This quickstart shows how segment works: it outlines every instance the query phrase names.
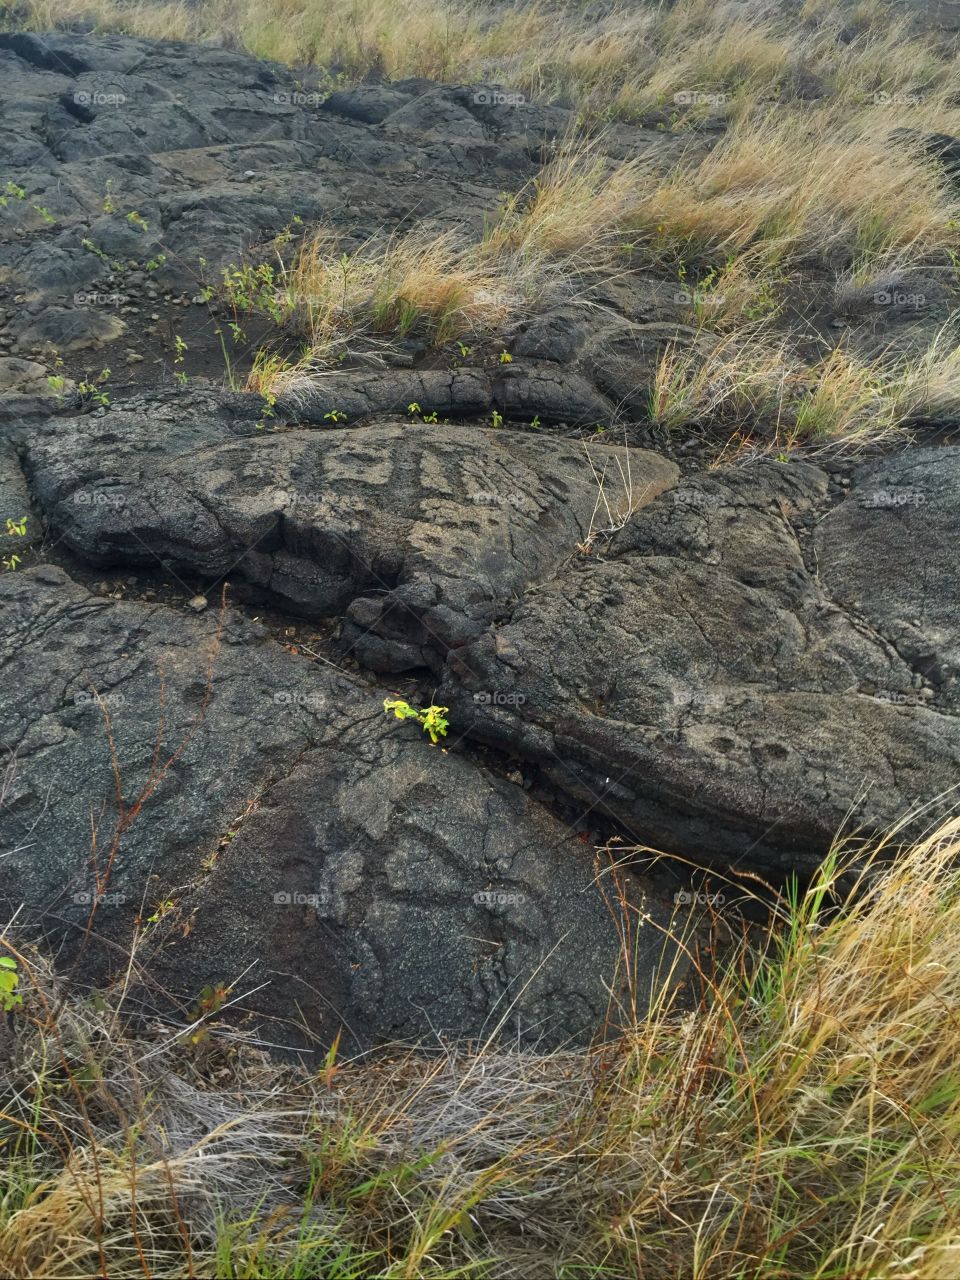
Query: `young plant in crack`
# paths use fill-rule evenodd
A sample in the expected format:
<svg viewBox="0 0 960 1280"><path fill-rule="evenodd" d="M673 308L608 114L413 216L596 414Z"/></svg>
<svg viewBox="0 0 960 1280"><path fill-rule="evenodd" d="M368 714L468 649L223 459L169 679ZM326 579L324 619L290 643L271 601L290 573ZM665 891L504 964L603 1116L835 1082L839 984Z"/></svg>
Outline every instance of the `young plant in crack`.
<svg viewBox="0 0 960 1280"><path fill-rule="evenodd" d="M404 700L386 698L383 705L385 713L392 711L398 720L413 719L419 723L425 733L429 734L432 744L436 745L440 737L446 737L449 721L445 718L449 708L432 704L426 708L416 709Z"/></svg>

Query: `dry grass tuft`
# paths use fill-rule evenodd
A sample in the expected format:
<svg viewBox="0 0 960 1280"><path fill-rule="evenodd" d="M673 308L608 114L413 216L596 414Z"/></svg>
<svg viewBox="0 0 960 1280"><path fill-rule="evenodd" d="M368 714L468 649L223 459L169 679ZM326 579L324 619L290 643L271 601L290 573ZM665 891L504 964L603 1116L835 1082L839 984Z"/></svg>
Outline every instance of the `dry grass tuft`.
<svg viewBox="0 0 960 1280"><path fill-rule="evenodd" d="M457 0L256 0L55 0L21 0L14 11L24 25L40 29L85 19L98 29L223 43L301 67L315 64L321 91L368 75L421 76L452 82L492 81L536 99L570 104L593 141L569 138L528 188L504 200L477 245L423 231L382 236L348 253L328 229L318 228L276 272L269 310L285 333L259 356L248 385L269 397L299 385L350 356L374 361L398 338L413 334L434 343L491 338L508 318L578 293L599 275L645 269L693 283L695 321L725 339L705 365L678 351L665 357L651 393L653 418L678 424L745 415L731 430L749 436L761 417L786 441L883 438L928 411L944 414L954 401L955 372L945 340L911 367L892 355L863 365L841 350L806 368L785 339L784 298L814 272L866 278L893 262L903 271L954 261L960 202L942 170L920 145L924 133L960 134L960 69L955 42L877 0L841 8L808 0L799 9L761 0L680 0L670 5L611 4L598 13L570 3L466 8ZM690 138L689 150L651 148L645 159L608 160L601 126L621 118L640 120L672 139ZM748 352L761 321L783 319L779 336ZM724 126L718 141L699 129L707 116ZM292 355L290 332L305 346Z"/></svg>
<svg viewBox="0 0 960 1280"><path fill-rule="evenodd" d="M232 268L224 272L225 298L235 309L264 311L305 338L305 351L292 365L266 353L259 358L247 387L262 392L310 375L308 371L337 366L346 356L374 357L395 339L415 334L436 345L464 338L490 337L509 319L550 301L575 295L584 276L612 268L622 244L620 227L635 190L638 168L635 164L610 165L594 147L579 140L562 146L530 187L507 199L477 244L465 244L450 232L434 235L418 231L372 239L348 254L336 233L321 227L305 238L288 266L278 257L278 267Z"/></svg>
<svg viewBox="0 0 960 1280"><path fill-rule="evenodd" d="M728 432L732 445L784 453L803 445L808 453L820 450L856 452L909 437L912 428L923 422L948 422L960 410L960 342L953 326L944 326L920 357L906 358L883 352L871 361L863 361L838 346L811 365L799 358L788 339L774 339L766 322L724 336L708 350L675 344L658 360L650 395L649 417L669 429L710 428Z"/></svg>
<svg viewBox="0 0 960 1280"><path fill-rule="evenodd" d="M741 253L749 248L771 265L823 261L839 263L880 259L897 251L904 260L944 251L955 242L957 202L933 164L917 147L891 137L887 121L851 117L842 125L833 108L800 112L784 108L735 127L698 166L683 166L664 182L648 181L627 223L654 258L692 259Z"/></svg>
<svg viewBox="0 0 960 1280"><path fill-rule="evenodd" d="M0 1272L28 1278L76 1276L397 1276L662 1275L707 1280L713 1277L946 1277L957 1256L960 1009L960 818L905 847L899 830L871 843L839 842L808 889L787 889L766 931L752 930L721 968L700 969L700 1003L682 1010L664 989L650 1006L638 1002L630 1031L590 1052L537 1055L487 1044L430 1055L397 1048L351 1064L331 1055L315 1075L275 1064L212 1016L199 1049L184 1032L134 1014L115 990L86 1003L61 991L45 960L5 941L19 963L24 1001L1 1060L4 1190L0 1206ZM625 972L636 922L624 921Z"/></svg>

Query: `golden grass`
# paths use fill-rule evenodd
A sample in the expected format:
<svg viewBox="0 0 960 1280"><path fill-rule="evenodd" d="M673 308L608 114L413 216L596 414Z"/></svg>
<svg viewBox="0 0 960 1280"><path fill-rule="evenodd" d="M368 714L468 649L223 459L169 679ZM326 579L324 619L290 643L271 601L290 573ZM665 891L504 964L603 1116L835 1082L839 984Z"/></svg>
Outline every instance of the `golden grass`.
<svg viewBox="0 0 960 1280"><path fill-rule="evenodd" d="M813 364L800 360L787 338L774 339L766 322L725 336L708 349L674 344L659 359L650 391L650 419L672 430L696 427L727 431L734 451L741 446L783 454L803 445L807 452L844 450L852 452L909 437L910 429L921 422L950 421L960 410L960 341L954 327L944 326L921 355L909 358L882 353L870 362L859 359L841 346L833 349Z"/></svg>
<svg viewBox="0 0 960 1280"><path fill-rule="evenodd" d="M590 113L628 115L674 101L677 92L727 93L730 106L793 95L803 74L818 79L829 97L920 89L948 96L957 86L957 69L932 37L911 33L907 20L888 5L860 6L862 14L839 14L836 7L808 3L800 17L761 0L730 4L711 0L679 0L674 6L615 4L601 14L576 4L535 2L506 7L476 8L455 0L332 0L320 6L304 0L155 0L23 0L9 6L25 25L43 30L84 18L102 28L146 36L233 43L258 56L300 65L334 66L353 77L380 70L390 77L416 76L465 81L493 77L510 83L512 89L565 98ZM838 40L843 27L860 30L854 39Z"/></svg>
<svg viewBox="0 0 960 1280"><path fill-rule="evenodd" d="M671 104L677 92L723 92L736 104L792 94L802 76L816 77L830 96L923 89L928 94L956 90L956 74L933 37L911 34L908 21L888 5L861 6L863 15L847 15L846 27L860 27L859 35L841 42L837 37L846 21L836 5L807 5L799 18L762 1L729 5L711 0L679 0L674 6L617 4L599 15L576 4L533 3L486 10L454 0L334 0L319 6L303 0L204 0L159 0L22 0L10 7L26 26L45 30L80 19L94 20L102 29L180 40L229 41L259 56L295 64L334 65L355 77L377 69L391 77L415 76L466 81L493 76L522 91L564 97L587 111L629 115L655 104Z"/></svg>
<svg viewBox="0 0 960 1280"><path fill-rule="evenodd" d="M569 138L530 187L506 199L477 246L419 232L372 241L344 259L335 237L321 227L277 273L279 319L305 338L306 352L280 361L271 349L260 356L249 385L268 394L361 349L367 354L409 333L437 343L491 337L509 317L576 293L582 279L643 267L675 277L693 292L695 322L729 339L705 364L677 351L664 358L651 396L656 420L686 423L744 410L734 429L749 432L764 414L787 440L883 437L931 405L943 413L954 402L955 369L944 344L913 368L895 360L863 367L842 351L804 369L781 338L746 353L758 323L777 314L789 278L824 269L865 278L885 265L945 264L956 248L960 200L909 131L960 133L960 64L955 41L911 28L910 16L873 0L844 10L808 0L799 14L763 1L678 0L675 5L612 5L601 17L574 3L467 8L455 0L263 0L200 0L199 4L82 0L23 0L16 11L27 25L43 27L90 15L102 29L230 43L264 57L324 68L321 87L376 71L390 77L420 75L451 81L494 80L534 97L567 101L590 128L617 117L642 118L697 141L696 124L706 114L725 116L727 129L706 155L700 142L668 170L655 148L646 159L611 162L604 157L602 136L589 143Z"/></svg>
<svg viewBox="0 0 960 1280"><path fill-rule="evenodd" d="M770 927L751 930L720 966L700 970L698 1004L680 1007L666 986L650 1005L626 1002L635 1019L621 1040L602 1042L593 1052L539 1055L486 1045L429 1055L398 1048L350 1064L332 1053L313 1075L271 1062L210 1014L202 1041L135 1016L115 990L94 1005L63 996L46 960L5 940L18 959L24 1003L16 1013L17 1051L0 1059L4 1187L0 1200L0 1272L32 1280L83 1275L156 1276L498 1277L654 1275L689 1280L785 1276L946 1280L960 1255L958 1155L960 1136L960 870L960 818L911 843L900 829L872 842L838 842L808 889L789 889L775 902ZM607 849L597 865L614 900L618 872ZM624 972L629 972L636 919L624 921ZM727 901L750 896L741 879Z"/></svg>
<svg viewBox="0 0 960 1280"><path fill-rule="evenodd" d="M581 258L589 268L600 268L623 242L623 230L646 175L643 166L634 160L611 165L595 146L575 139L562 144L529 189L507 200L496 221L486 231L480 251L487 260L515 254L523 261L562 256L575 262Z"/></svg>
<svg viewBox="0 0 960 1280"><path fill-rule="evenodd" d="M772 264L833 260L837 263L882 257L896 251L917 257L943 251L955 243L958 202L932 163L917 147L891 138L888 123L871 114L851 115L843 125L832 107L817 111L780 108L734 128L699 165L682 166L664 181L647 180L627 223L653 257L702 258L752 249Z"/></svg>
<svg viewBox="0 0 960 1280"><path fill-rule="evenodd" d="M281 362L266 351L258 358L247 388L258 391L273 390L309 368L335 367L346 355L372 356L393 340L415 334L434 344L491 336L507 322L549 300L576 294L582 277L611 269L620 256L622 223L636 189L639 167L632 163L610 165L595 147L578 140L563 146L528 188L508 198L478 243L466 243L452 233L432 234L419 231L375 238L346 254L337 233L320 227L305 237L288 265L278 253L278 265L228 269L224 275L224 300L236 310L266 311L281 325L292 327L305 341L305 350L297 362Z"/></svg>
<svg viewBox="0 0 960 1280"><path fill-rule="evenodd" d="M429 237L416 232L392 237L384 243L370 242L349 255L341 252L337 236L322 229L306 239L289 271L283 272L282 300L292 309L301 312L312 346L318 350L335 335L354 331L361 325L379 333L395 333L402 337L415 329L425 329L434 341L443 342L480 324L485 317L492 327L502 321L517 296L505 292L505 281L467 253L450 233Z"/></svg>

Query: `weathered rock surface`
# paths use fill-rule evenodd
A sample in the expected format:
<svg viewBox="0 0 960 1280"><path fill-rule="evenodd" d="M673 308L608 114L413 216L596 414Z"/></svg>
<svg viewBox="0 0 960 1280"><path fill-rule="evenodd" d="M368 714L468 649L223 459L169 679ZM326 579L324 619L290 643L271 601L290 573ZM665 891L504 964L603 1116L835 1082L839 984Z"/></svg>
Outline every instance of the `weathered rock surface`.
<svg viewBox="0 0 960 1280"><path fill-rule="evenodd" d="M842 606L863 616L896 650L907 665L954 707L958 701L957 677L960 672L960 633L956 605L960 594L960 448L946 448L915 450L859 467L849 498L829 513L817 529L816 548L824 587Z"/></svg>
<svg viewBox="0 0 960 1280"><path fill-rule="evenodd" d="M56 537L90 564L158 565L211 578L241 576L299 614L315 617L346 613L348 642L366 664L381 671L440 665L447 648L474 638L524 590L550 576L585 540L598 506L598 476L606 469L604 492L612 512L625 516L674 483L677 467L653 453L584 445L493 430L400 422L353 429L289 430L269 435L220 415L193 419L165 431L170 418L131 412L57 421L50 432L27 441L25 457L34 491Z"/></svg>
<svg viewBox="0 0 960 1280"><path fill-rule="evenodd" d="M526 103L505 109L481 86L439 86L423 79L365 85L324 95L324 69L291 69L225 49L125 38L53 33L0 35L0 57L8 109L0 136L3 173L23 192L2 209L0 273L22 291L12 331L31 345L110 342L112 326L129 323L109 299L127 293L131 274L148 266L150 285L196 293L202 279L217 279L219 266L238 261L245 248L280 231L295 218L341 230L353 245L413 223L475 239L504 190L517 190L537 173L546 150L569 131L576 113L564 107ZM623 125L611 132L611 143L626 155L661 155L666 166L700 144L652 129ZM94 287L109 272L110 287Z"/></svg>
<svg viewBox="0 0 960 1280"><path fill-rule="evenodd" d="M57 33L0 35L0 63L12 108L7 129L0 129L0 160L14 191L0 211L0 337L14 355L66 360L76 382L98 372L93 363L137 369L135 381L148 384L151 364L172 372L175 334L188 352L177 374L224 376L219 314L209 315L202 296L224 267L242 262L247 249L275 264L277 235L298 236L318 224L340 235L346 251L402 230L449 232L463 246L477 240L507 191L522 191L574 124L575 111L526 101L506 106L485 86L438 86L422 79L358 86L324 95L325 72L284 68L224 49ZM387 351L387 368L369 368L364 354L279 400L278 413L324 424L333 411L355 419L406 413L408 404L455 417L490 416L575 427L647 418L654 361L670 342L692 343L689 309L676 302L677 285L627 271L613 285L582 276L553 291L549 317L525 334L531 306L515 298L516 320L502 326L513 361L501 366L480 341L452 371L437 368L422 351ZM612 159L647 157L665 169L712 146L709 133L680 135L623 123L607 130L604 143ZM244 337L232 354L242 374L256 345L244 314Z"/></svg>
<svg viewBox="0 0 960 1280"><path fill-rule="evenodd" d="M693 359L708 352L717 340L710 334L676 323L639 323L572 304L526 320L504 339L512 360L493 369L476 368L330 372L279 400L279 411L303 421L322 423L338 411L352 419L405 412L413 401L424 411L464 418L489 415L494 409L507 419L579 426L649 419L650 394L658 363L668 350L686 349Z"/></svg>
<svg viewBox="0 0 960 1280"><path fill-rule="evenodd" d="M643 451L578 446L532 434L404 422L349 428L259 430L248 403L200 399L192 416L181 415L176 398L158 397L103 418L60 419L25 439L22 452L33 496L48 518L50 535L89 563L153 566L212 580L229 573L294 613L343 618L341 645L370 670L441 670L457 730L528 761L548 786L616 820L637 840L711 860L738 859L775 871L814 864L844 821L875 829L952 786L960 756L960 724L950 712L953 631L948 603L920 607L926 592L948 601L942 580L932 581L938 539L944 576L952 573L953 450L912 456L924 475L887 462L813 531L829 504L827 476L810 465L759 464L676 483L675 466ZM930 504L862 507L863 485L921 486ZM875 537L877 516L901 529L914 520L918 535L895 568L896 538ZM635 514L617 533L599 503L597 476L606 466L604 492L616 527L631 506ZM889 590L907 593L891 613Z"/></svg>
<svg viewBox="0 0 960 1280"><path fill-rule="evenodd" d="M306 422L322 423L333 414L344 414L350 419L406 413L411 402L419 404L424 414L435 413L461 418L484 417L496 410L504 418L531 421L537 417L544 423L564 422L576 425L615 422L620 416L620 405L599 390L584 374L560 368L555 362L526 360L491 370L480 369L434 370L391 370L368 373L353 371L329 373L294 394L279 397L278 412Z"/></svg>
<svg viewBox="0 0 960 1280"><path fill-rule="evenodd" d="M90 908L73 902L73 894L90 894L96 885L90 838L96 831L95 854L102 875L119 830L122 837L110 876L110 890L125 894L123 917L129 928L143 901L156 901L154 890L184 882L249 798L311 743L314 714L299 702L276 704L275 695L295 691L293 667L255 625L231 616L219 647L209 715L202 714L207 694L207 652L217 635L215 619L192 620L165 606L135 605L92 596L55 565L0 575L3 677L4 804L0 813L6 857L0 861L6 902L23 903L30 917L68 931L83 927ZM133 828L124 834L117 807L106 715L117 750L120 792L127 808L149 789ZM151 786L151 774L177 752L185 738L190 738L164 776Z"/></svg>
<svg viewBox="0 0 960 1280"><path fill-rule="evenodd" d="M545 777L581 802L617 817L636 839L702 857L763 865L774 870L816 864L840 826L851 820L872 829L888 825L917 801L929 801L955 784L960 763L960 720L921 704L911 666L872 627L834 604L805 563L797 536L826 497L826 477L812 466L763 464L685 482L634 517L601 557L572 568L523 598L506 621L448 657L449 673L442 694L458 724L482 740L535 762Z"/></svg>
<svg viewBox="0 0 960 1280"><path fill-rule="evenodd" d="M74 957L89 924L82 972L88 977L125 964L124 951L138 935L138 964L188 999L207 983L267 984L247 1004L275 1022L267 1038L296 1043L296 1025L329 1041L342 1023L355 1045L385 1037L491 1033L500 1022L526 1041L548 1044L592 1034L603 1020L618 944L612 917L595 881L590 851L523 791L464 758L430 747L417 726L384 717L380 696L291 655L238 616L191 618L165 608L97 599L50 567L0 577L4 692L1 733L6 752L0 825L0 896L5 914L17 909ZM650 982L661 945L652 927L641 939L640 981ZM665 923L666 904L647 905Z"/></svg>
<svg viewBox="0 0 960 1280"><path fill-rule="evenodd" d="M376 717L340 727L272 789L195 895L183 904L181 916L197 923L184 942L174 934L157 959L171 983L189 972L197 983L230 980L256 962L243 981L248 987L268 976L272 990L258 1006L281 1022L296 1022L296 1007L310 1009L310 1031L329 1040L343 1022L347 1041L491 1034L501 1029L526 1044L550 1045L591 1036L604 1022L618 958L612 883L603 895L595 884L591 850L521 790L456 756L429 747L415 726L385 725L377 703L369 704ZM662 935L650 925L639 930L639 984L648 990L661 953ZM668 904L628 876L627 893L664 928L672 915Z"/></svg>

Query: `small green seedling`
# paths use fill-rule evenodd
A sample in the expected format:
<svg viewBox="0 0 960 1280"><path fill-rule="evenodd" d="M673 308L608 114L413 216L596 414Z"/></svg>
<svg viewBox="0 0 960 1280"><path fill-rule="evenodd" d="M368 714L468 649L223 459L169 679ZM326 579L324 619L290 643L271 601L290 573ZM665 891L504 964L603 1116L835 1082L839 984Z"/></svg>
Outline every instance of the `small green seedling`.
<svg viewBox="0 0 960 1280"><path fill-rule="evenodd" d="M16 960L8 956L0 956L0 1010L7 1012L11 1011L15 1006L22 1004L22 996L16 993L16 988L19 984L20 979Z"/></svg>
<svg viewBox="0 0 960 1280"><path fill-rule="evenodd" d="M98 404L102 406L109 406L110 398L106 388L111 372L109 368L104 368L94 381L83 380L78 385L78 392L85 401Z"/></svg>
<svg viewBox="0 0 960 1280"><path fill-rule="evenodd" d="M146 924L157 924L168 914L175 908L176 904L173 899L166 899L158 904L152 914L146 918Z"/></svg>
<svg viewBox="0 0 960 1280"><path fill-rule="evenodd" d="M343 412L335 409L323 415L324 420L328 420L336 424L337 423L347 420L347 415Z"/></svg>
<svg viewBox="0 0 960 1280"><path fill-rule="evenodd" d="M35 204L31 207L39 214L48 225L56 225L56 219L44 205Z"/></svg>
<svg viewBox="0 0 960 1280"><path fill-rule="evenodd" d="M275 416L275 408L277 401L277 397L276 393L269 391L263 391L261 394L263 402L260 418L256 425L259 430L265 428L269 419Z"/></svg>
<svg viewBox="0 0 960 1280"><path fill-rule="evenodd" d="M61 375L49 375L47 378L47 384L57 397L62 399L66 384L66 379Z"/></svg>
<svg viewBox="0 0 960 1280"><path fill-rule="evenodd" d="M502 350L499 357L499 363L504 364L511 363L513 359L512 355L507 350Z"/></svg>
<svg viewBox="0 0 960 1280"><path fill-rule="evenodd" d="M449 722L445 717L449 707L433 705L417 710L404 700L386 698L383 705L385 713L392 711L398 720L414 719L421 725L424 732L429 734L432 744L436 744L440 737L446 737Z"/></svg>
<svg viewBox="0 0 960 1280"><path fill-rule="evenodd" d="M26 535L27 517L23 516L18 519L6 518L6 532L8 536L22 537ZM0 559L4 569L13 573L22 562L22 558L14 552Z"/></svg>
<svg viewBox="0 0 960 1280"><path fill-rule="evenodd" d="M138 211L131 211L126 214L126 219L130 224L134 226L139 230L144 231L148 229L148 223Z"/></svg>
<svg viewBox="0 0 960 1280"><path fill-rule="evenodd" d="M274 244L281 246L286 244L293 238L293 227L302 225L303 219L298 215L294 215L290 221L274 238Z"/></svg>
<svg viewBox="0 0 960 1280"><path fill-rule="evenodd" d="M418 402L413 402L408 405L408 414L419 414L424 423L436 423L438 420L438 414L435 410L428 414L424 414L420 405Z"/></svg>
<svg viewBox="0 0 960 1280"><path fill-rule="evenodd" d="M12 197L23 201L26 197L26 190L12 181L8 181L3 188L3 192L0 196L0 206L6 206Z"/></svg>
<svg viewBox="0 0 960 1280"><path fill-rule="evenodd" d="M502 415L497 411L493 409L491 420L491 426L494 428L501 428L504 420Z"/></svg>

